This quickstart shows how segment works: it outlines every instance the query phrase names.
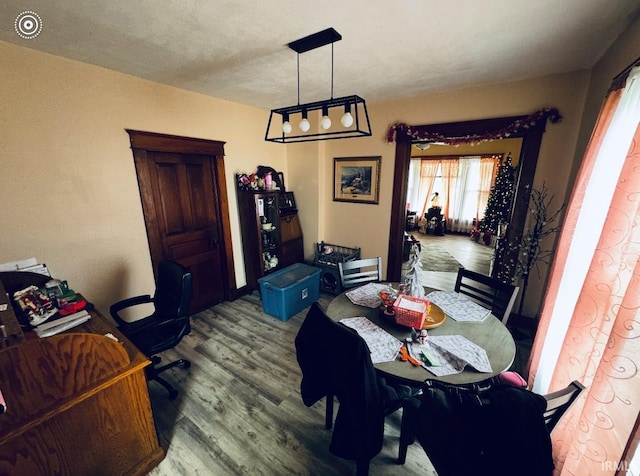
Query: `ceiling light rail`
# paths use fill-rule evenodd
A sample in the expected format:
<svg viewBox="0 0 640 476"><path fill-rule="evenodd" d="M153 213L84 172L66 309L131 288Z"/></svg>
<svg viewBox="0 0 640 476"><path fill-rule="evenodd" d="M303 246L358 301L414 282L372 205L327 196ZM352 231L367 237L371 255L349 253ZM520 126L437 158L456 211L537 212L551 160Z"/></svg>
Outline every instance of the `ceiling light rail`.
<svg viewBox="0 0 640 476"><path fill-rule="evenodd" d="M297 69L297 82L298 104L291 106L273 109L271 111L265 135L265 140L280 143L304 142L367 136L372 136L366 102L362 97L355 95L333 98L333 43L343 38L333 27L287 44L298 54ZM299 54L331 43L331 97L326 100L300 104ZM308 113L312 111L321 111L322 115L318 127L311 129ZM343 127L333 127L329 112L333 108L340 108L339 113L343 113L339 124ZM274 116L280 116L280 121L274 120ZM291 124L298 124L297 129Z"/></svg>

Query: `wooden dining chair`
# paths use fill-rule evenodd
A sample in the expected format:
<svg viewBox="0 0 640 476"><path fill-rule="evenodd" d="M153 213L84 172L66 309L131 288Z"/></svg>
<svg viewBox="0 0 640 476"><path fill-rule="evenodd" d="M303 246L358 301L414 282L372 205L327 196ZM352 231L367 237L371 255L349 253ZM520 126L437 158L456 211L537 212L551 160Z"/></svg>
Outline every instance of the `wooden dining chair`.
<svg viewBox="0 0 640 476"><path fill-rule="evenodd" d="M378 282L382 281L382 264L381 257L362 259L338 263L340 277L343 289L350 288L371 282Z"/></svg>
<svg viewBox="0 0 640 476"><path fill-rule="evenodd" d="M459 467L454 456L446 449L451 445L463 443L454 431L448 433L452 440L443 442L442 447L439 442L456 422L456 418L464 413L460 407L474 392L474 385L454 386L434 381L425 382L423 396L404 400L398 459L398 464L405 464L407 449L417 438L430 457L432 463L438 472L444 476L451 474L458 474ZM542 396L547 405L541 415L546 432L541 428L540 438L531 441L531 447L547 444L541 433L551 433L560 419L585 388L579 381L573 381L565 388ZM480 383L475 385L482 392L488 392L486 397L477 400L484 403L476 405L478 409L484 405L500 405L508 402L503 398L493 401L491 393L510 386L515 396L521 395L514 402L525 396L540 400L541 396L525 389L518 384L504 383L504 380L492 378L487 380L488 384ZM474 474L504 474L495 468L485 468L476 467ZM437 427L432 424L428 425L420 419L429 419L435 414L440 415L436 419L443 427ZM505 423L507 427L512 424L516 424L517 417ZM471 421L457 421L461 428ZM453 415L450 419L441 415L448 411ZM429 434L436 434L437 438L432 438ZM530 421L525 428L531 428ZM468 432L473 428L466 428ZM425 427L430 427L425 432ZM476 408L472 405L468 408ZM516 412L513 417L520 413ZM449 472L453 468L453 473Z"/></svg>
<svg viewBox="0 0 640 476"><path fill-rule="evenodd" d="M356 461L357 475L368 475L369 461L380 452L383 442L385 417L402 408L404 400L415 396L415 389L402 385L390 385L378 375L371 360L370 351L365 341L356 331L330 319L316 301L311 306L295 339L296 357L302 371L301 396L305 405L310 407L326 396L326 409L325 424L327 429L334 427L329 451L337 456ZM334 396L338 400L339 406L334 426L333 415Z"/></svg>
<svg viewBox="0 0 640 476"><path fill-rule="evenodd" d="M571 405L585 388L579 381L573 381L566 387L558 391L547 394L544 396L547 401L547 406L544 415L545 423L549 432L553 430L555 426Z"/></svg>
<svg viewBox="0 0 640 476"><path fill-rule="evenodd" d="M520 288L514 285L503 283L496 279L461 267L458 272L454 290L469 297L474 301L483 306L491 309L492 313L506 325Z"/></svg>

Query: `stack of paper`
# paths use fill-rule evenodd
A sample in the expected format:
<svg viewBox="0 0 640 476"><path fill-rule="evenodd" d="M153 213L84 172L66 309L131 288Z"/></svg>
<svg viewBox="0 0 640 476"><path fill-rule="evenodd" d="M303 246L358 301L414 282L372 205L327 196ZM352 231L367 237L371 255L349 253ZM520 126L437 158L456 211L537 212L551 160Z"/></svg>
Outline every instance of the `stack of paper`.
<svg viewBox="0 0 640 476"><path fill-rule="evenodd" d="M50 272L45 264L41 264L37 262L36 258L30 258L28 259L4 263L0 264L0 271L27 271L42 274L47 276L51 276Z"/></svg>
<svg viewBox="0 0 640 476"><path fill-rule="evenodd" d="M77 326L89 320L92 316L86 311L80 311L80 312L64 317L43 323L35 328L34 330L38 336L42 338L55 335Z"/></svg>

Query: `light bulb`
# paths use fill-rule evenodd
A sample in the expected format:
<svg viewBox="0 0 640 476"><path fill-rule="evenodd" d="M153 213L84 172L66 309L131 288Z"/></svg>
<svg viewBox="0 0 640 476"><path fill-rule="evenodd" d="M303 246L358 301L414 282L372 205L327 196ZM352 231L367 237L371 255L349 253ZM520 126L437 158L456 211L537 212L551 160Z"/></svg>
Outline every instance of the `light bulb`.
<svg viewBox="0 0 640 476"><path fill-rule="evenodd" d="M307 132L310 128L310 124L307 118L303 118L299 124L299 128L304 132Z"/></svg>
<svg viewBox="0 0 640 476"><path fill-rule="evenodd" d="M353 122L353 117L350 112L347 111L342 117L341 119L341 123L344 127L348 127L352 126Z"/></svg>
<svg viewBox="0 0 640 476"><path fill-rule="evenodd" d="M292 126L289 121L285 121L282 125L282 131L287 134L292 132Z"/></svg>
<svg viewBox="0 0 640 476"><path fill-rule="evenodd" d="M323 106L322 109L322 117L320 123L320 127L321 125L322 129L326 130L330 128L332 124L328 114L328 106Z"/></svg>

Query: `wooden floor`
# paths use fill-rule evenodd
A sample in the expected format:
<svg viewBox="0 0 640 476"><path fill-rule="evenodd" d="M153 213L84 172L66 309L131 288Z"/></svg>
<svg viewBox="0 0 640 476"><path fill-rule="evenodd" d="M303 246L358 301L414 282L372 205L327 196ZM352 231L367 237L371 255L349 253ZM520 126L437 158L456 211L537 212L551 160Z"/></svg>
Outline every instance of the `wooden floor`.
<svg viewBox="0 0 640 476"><path fill-rule="evenodd" d="M169 361L180 357L190 359L193 365L188 369L174 368L164 373L167 379L179 389L180 395L173 401L167 400L165 389L155 382L149 383L153 408L161 444L167 453L165 460L151 472L151 476L202 475L342 475L355 474L355 463L334 456L328 451L331 433L324 428L324 399L308 409L302 402L299 391L301 375L295 354L294 339L306 313L301 311L286 323L263 313L261 300L254 295L223 303L192 317L192 331L175 349L164 353L162 357ZM382 452L371 461L370 475L436 475L424 451L417 443L409 448L406 465L396 465L401 412L386 418L385 442ZM320 301L325 310L333 296L321 293Z"/></svg>
<svg viewBox="0 0 640 476"><path fill-rule="evenodd" d="M165 389L153 381L149 383L152 402L161 444L167 453L165 460L151 472L152 476L196 475L344 475L355 474L355 463L334 456L328 451L331 433L324 428L324 399L308 409L302 402L299 391L301 376L295 353L294 340L306 313L305 309L285 323L262 312L262 304L258 296L250 295L231 302L225 302L192 317L192 332L174 349L163 354L164 359L189 358L193 365L187 370L175 367L164 374L181 392L176 400L167 400ZM425 453L417 443L409 447L406 465L396 465L401 412L385 419L385 443L381 453L371 461L370 475L436 475ZM425 237L437 239L464 267L487 273L486 248L462 236L448 235L444 237ZM452 289L456 273L433 273L425 278L425 286ZM515 367L518 371L526 363L530 341L519 341ZM320 303L326 309L333 296L321 292Z"/></svg>
<svg viewBox="0 0 640 476"><path fill-rule="evenodd" d="M411 233L414 237L422 242L429 242L436 243L443 248L457 260L461 265L467 269L481 273L486 275L490 275L490 266L493 253L493 248L482 243L474 242L466 235L445 234L444 236L426 235L420 234L417 230ZM423 271L423 286L439 289L453 289L456 280L457 272L449 272Z"/></svg>

